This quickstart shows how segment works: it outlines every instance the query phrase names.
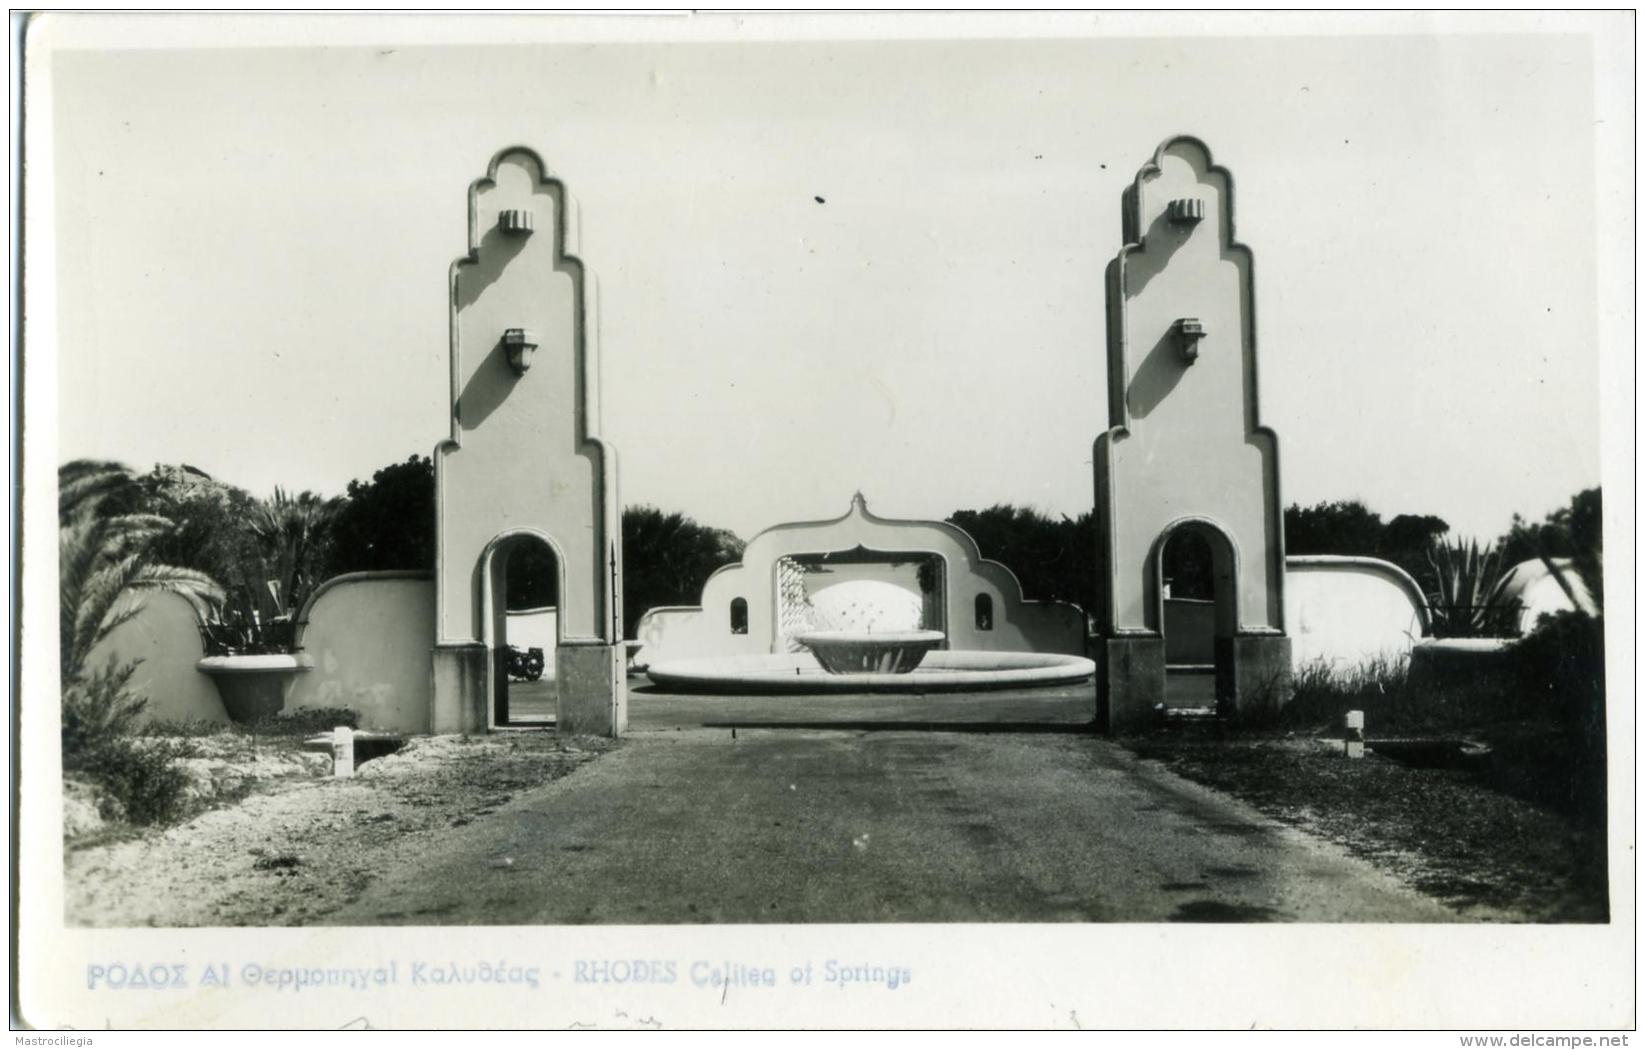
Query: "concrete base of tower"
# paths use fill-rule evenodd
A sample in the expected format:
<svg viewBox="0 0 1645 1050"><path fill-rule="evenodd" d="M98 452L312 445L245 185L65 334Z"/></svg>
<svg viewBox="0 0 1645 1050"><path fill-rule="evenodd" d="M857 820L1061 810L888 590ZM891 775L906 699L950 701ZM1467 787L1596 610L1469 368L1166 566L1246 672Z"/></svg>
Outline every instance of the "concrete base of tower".
<svg viewBox="0 0 1645 1050"><path fill-rule="evenodd" d="M437 644L433 651L433 683L430 731L435 734L469 734L486 732L489 728L492 666L491 650L482 643Z"/></svg>
<svg viewBox="0 0 1645 1050"><path fill-rule="evenodd" d="M1231 657L1229 676L1232 680L1233 713L1242 721L1262 721L1274 718L1290 699L1293 687L1291 638L1281 635L1244 635L1225 640ZM1219 680L1223 677L1219 667Z"/></svg>
<svg viewBox="0 0 1645 1050"><path fill-rule="evenodd" d="M556 649L556 677L558 688L557 730L563 734L580 734L618 737L627 731L627 654L625 645L563 643Z"/></svg>
<svg viewBox="0 0 1645 1050"><path fill-rule="evenodd" d="M1094 656L1097 666L1097 729L1105 733L1123 733L1145 728L1155 723L1157 710L1165 703L1166 663L1164 638L1158 636L1108 637L1096 639Z"/></svg>

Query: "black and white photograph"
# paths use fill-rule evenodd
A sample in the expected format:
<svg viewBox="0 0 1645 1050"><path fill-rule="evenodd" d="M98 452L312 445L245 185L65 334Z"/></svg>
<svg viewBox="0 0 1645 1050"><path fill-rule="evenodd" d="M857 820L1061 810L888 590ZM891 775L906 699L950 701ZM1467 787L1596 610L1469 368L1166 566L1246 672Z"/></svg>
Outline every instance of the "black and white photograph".
<svg viewBox="0 0 1645 1050"><path fill-rule="evenodd" d="M14 397L13 1020L26 1028L920 1028L1632 1030L1635 1024L1634 399L1634 13L384 14L13 14Z"/></svg>

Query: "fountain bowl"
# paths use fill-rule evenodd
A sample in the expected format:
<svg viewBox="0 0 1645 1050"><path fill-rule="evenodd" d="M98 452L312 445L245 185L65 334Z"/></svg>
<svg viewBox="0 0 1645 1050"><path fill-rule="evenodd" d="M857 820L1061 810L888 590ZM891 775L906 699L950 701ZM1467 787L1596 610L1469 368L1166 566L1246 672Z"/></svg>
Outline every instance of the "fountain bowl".
<svg viewBox="0 0 1645 1050"><path fill-rule="evenodd" d="M921 664L928 652L942 644L947 636L943 632L931 630L886 631L817 630L796 635L795 640L810 650L819 665L830 674L908 674Z"/></svg>

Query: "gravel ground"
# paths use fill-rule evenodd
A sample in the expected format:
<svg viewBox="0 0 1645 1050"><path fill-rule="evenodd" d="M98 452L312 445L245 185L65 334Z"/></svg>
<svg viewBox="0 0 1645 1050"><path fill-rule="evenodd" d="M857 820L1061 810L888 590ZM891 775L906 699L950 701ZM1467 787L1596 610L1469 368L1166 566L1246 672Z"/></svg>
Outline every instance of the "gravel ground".
<svg viewBox="0 0 1645 1050"><path fill-rule="evenodd" d="M1569 815L1492 789L1477 773L1456 769L1412 768L1373 753L1356 762L1341 757L1341 741L1217 731L1212 727L1184 727L1124 741L1136 754L1162 762L1170 771L1241 798L1272 817L1333 841L1477 921L1606 922L1608 912L1603 842Z"/></svg>
<svg viewBox="0 0 1645 1050"><path fill-rule="evenodd" d="M131 833L111 842L107 831L65 844L66 922L82 926L302 925L353 901L380 872L412 859L442 833L494 811L520 791L562 777L614 746L598 738L563 739L550 732L412 739L401 752L363 763L352 780L324 776L331 759L294 748L264 748L238 759L223 750L245 749L243 740L196 740L201 756L189 762L202 797L233 801L173 827Z"/></svg>

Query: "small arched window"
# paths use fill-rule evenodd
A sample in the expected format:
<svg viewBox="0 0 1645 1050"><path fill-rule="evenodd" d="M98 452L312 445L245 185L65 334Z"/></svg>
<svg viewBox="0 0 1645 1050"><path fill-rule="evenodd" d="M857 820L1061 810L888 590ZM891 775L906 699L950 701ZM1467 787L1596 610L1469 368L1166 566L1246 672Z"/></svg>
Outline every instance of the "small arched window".
<svg viewBox="0 0 1645 1050"><path fill-rule="evenodd" d="M744 635L748 633L748 605L746 599L739 597L732 599L730 605L730 633Z"/></svg>
<svg viewBox="0 0 1645 1050"><path fill-rule="evenodd" d="M976 629L980 631L993 631L993 604L991 594L981 593L976 596L974 604Z"/></svg>

